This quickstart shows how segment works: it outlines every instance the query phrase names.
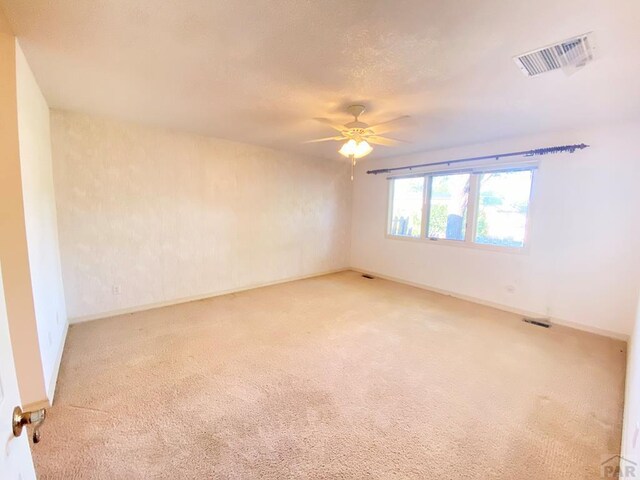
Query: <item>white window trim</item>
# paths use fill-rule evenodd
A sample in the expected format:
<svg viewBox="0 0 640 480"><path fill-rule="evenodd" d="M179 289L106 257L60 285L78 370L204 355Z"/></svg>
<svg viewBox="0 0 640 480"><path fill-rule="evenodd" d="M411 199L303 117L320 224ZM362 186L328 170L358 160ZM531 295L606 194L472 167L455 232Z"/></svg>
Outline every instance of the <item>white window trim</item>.
<svg viewBox="0 0 640 480"><path fill-rule="evenodd" d="M528 254L530 249L531 229L531 222L536 186L538 164L528 163L525 167L521 164L503 165L498 169L469 169L465 171L440 170L404 176L388 177L387 216L385 227L385 237L388 239L448 246L515 254ZM477 208L479 200L479 176L483 173L499 170L509 170L511 169L531 170L532 174L531 184L527 214L523 247L513 247L483 244L474 242L477 219ZM429 201L432 179L436 175L450 175L455 173L467 173L471 175L469 196L467 210L467 222L465 228L465 240L438 239L427 237L427 225L430 205ZM391 223L393 212L393 201L394 179L423 176L424 182L420 237L414 237L399 235L390 234Z"/></svg>

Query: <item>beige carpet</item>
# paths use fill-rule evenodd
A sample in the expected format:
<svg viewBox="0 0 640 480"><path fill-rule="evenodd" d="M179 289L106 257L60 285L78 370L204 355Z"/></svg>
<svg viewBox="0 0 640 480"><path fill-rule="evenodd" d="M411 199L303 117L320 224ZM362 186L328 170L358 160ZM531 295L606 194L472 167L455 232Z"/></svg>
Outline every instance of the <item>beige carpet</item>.
<svg viewBox="0 0 640 480"><path fill-rule="evenodd" d="M42 442L33 448L38 474L43 479L233 478L522 479L598 479L601 456L619 451L626 346L621 342L560 327L548 330L525 324L515 315L379 279L368 280L351 271L317 278L73 326L69 332L55 403L42 433Z"/></svg>

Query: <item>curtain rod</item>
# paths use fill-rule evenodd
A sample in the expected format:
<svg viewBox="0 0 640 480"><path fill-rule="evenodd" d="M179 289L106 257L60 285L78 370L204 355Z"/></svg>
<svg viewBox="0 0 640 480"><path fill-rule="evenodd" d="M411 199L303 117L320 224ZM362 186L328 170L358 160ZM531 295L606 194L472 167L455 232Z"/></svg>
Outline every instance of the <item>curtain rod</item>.
<svg viewBox="0 0 640 480"><path fill-rule="evenodd" d="M513 152L498 154L466 158L444 161L389 168L372 170L367 171L366 173L375 175L383 173L389 173L394 171L407 170L411 170L415 168L444 165L449 165L464 162L492 159L497 160L504 157L523 156L534 156L567 152L574 153L577 149L581 150L590 147L583 143L578 144L558 146L539 148L525 151Z"/></svg>

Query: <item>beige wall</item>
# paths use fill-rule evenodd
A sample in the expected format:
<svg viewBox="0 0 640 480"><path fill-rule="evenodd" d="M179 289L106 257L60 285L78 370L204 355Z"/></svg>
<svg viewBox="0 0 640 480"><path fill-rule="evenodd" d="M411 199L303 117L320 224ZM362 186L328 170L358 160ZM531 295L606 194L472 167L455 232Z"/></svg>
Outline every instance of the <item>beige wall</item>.
<svg viewBox="0 0 640 480"><path fill-rule="evenodd" d="M625 396L624 417L621 455L626 459L636 463L640 469L640 298L637 307L634 329L628 344L627 359L627 370L625 390ZM640 474L640 470L636 474Z"/></svg>
<svg viewBox="0 0 640 480"><path fill-rule="evenodd" d="M64 284L69 318L75 319L105 315L113 312L224 292L348 267L351 184L348 163L311 158L239 143L115 122L67 112L52 112L52 130L54 172Z"/></svg>
<svg viewBox="0 0 640 480"><path fill-rule="evenodd" d="M52 401L67 325L67 320L63 289L59 252L55 200L52 168L49 109L24 55L18 45L16 53L17 97L20 158L25 220L31 277L39 343L48 397Z"/></svg>
<svg viewBox="0 0 640 480"><path fill-rule="evenodd" d="M16 41L1 10L0 11L0 187L0 255L7 311L17 376L23 405L46 401L46 391L41 361L31 283L24 216L17 115L16 78Z"/></svg>
<svg viewBox="0 0 640 480"><path fill-rule="evenodd" d="M592 331L625 338L631 333L636 310L637 290L640 280L640 223L636 222L632 207L640 204L640 155L637 145L640 122L569 131L561 131L387 159L364 161L358 165L354 183L351 263L354 267L531 315L544 317ZM414 164L582 142L590 144L590 148L575 153L542 156L535 178L530 217L530 239L528 251L522 254L482 250L460 246L451 246L425 241L411 241L385 237L388 208L388 181L385 175L367 175L365 170Z"/></svg>

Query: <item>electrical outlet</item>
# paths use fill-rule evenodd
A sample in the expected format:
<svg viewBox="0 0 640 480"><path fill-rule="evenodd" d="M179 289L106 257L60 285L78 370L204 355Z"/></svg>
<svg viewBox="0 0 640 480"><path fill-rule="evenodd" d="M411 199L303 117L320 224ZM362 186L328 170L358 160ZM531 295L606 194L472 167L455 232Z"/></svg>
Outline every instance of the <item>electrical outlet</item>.
<svg viewBox="0 0 640 480"><path fill-rule="evenodd" d="M113 295L120 295L121 293L121 286L119 285L113 285L112 287L112 291Z"/></svg>

